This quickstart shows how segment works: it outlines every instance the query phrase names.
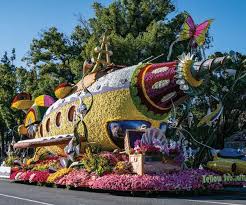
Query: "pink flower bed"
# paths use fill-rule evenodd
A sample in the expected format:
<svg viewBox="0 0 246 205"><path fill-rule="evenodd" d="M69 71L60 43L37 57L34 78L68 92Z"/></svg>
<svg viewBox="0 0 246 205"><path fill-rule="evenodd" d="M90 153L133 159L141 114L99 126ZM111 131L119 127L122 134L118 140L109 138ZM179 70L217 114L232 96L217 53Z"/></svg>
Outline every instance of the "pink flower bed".
<svg viewBox="0 0 246 205"><path fill-rule="evenodd" d="M47 171L33 171L31 175L30 176L29 181L30 183L35 182L42 183L46 182L49 175L49 172Z"/></svg>
<svg viewBox="0 0 246 205"><path fill-rule="evenodd" d="M12 172L10 176L10 180L25 181L29 181L30 183L35 182L46 182L47 179L49 175L49 172L47 171L29 171L29 170L25 172L21 171ZM18 178L16 178L16 176L18 173Z"/></svg>
<svg viewBox="0 0 246 205"><path fill-rule="evenodd" d="M29 181L29 179L31 175L33 172L28 170L28 171L22 173L19 178L19 181Z"/></svg>
<svg viewBox="0 0 246 205"><path fill-rule="evenodd" d="M96 179L91 188L96 189L112 190L125 191L186 191L206 189L207 188L211 190L216 190L223 189L222 183L216 183L208 185L202 184L202 175L213 174L212 172L204 170L188 170L177 173L157 175L145 175L141 176L135 175L119 175L111 174L100 177Z"/></svg>
<svg viewBox="0 0 246 205"><path fill-rule="evenodd" d="M21 171L13 171L15 172L11 172L9 180L10 179L11 180L15 180L15 178L18 172L19 173Z"/></svg>
<svg viewBox="0 0 246 205"><path fill-rule="evenodd" d="M210 171L206 170L192 169L170 174L150 175L143 175L143 176L127 174L123 175L113 174L109 174L99 177L92 173L90 174L84 170L75 170L75 169L68 174L56 180L54 184L61 185L67 185L75 187L88 187L94 189L110 190L125 191L183 191L208 190L222 190L224 185L246 185L246 182L220 182L208 184L202 184L202 175L209 175L218 176L220 175ZM16 171L11 173L10 178L12 180L22 181L37 182L41 183L46 182L49 175L49 171Z"/></svg>
<svg viewBox="0 0 246 205"><path fill-rule="evenodd" d="M73 170L73 171L61 178L55 181L55 184L62 185L67 185L75 187L90 187L93 183L96 177L94 174L90 174L84 170Z"/></svg>

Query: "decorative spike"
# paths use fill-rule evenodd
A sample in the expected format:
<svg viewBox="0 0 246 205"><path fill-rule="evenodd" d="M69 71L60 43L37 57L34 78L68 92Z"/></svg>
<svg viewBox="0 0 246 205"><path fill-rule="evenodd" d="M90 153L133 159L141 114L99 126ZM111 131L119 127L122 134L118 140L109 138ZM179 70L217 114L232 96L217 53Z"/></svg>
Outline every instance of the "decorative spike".
<svg viewBox="0 0 246 205"><path fill-rule="evenodd" d="M180 79L176 81L176 84L180 85L184 85L185 84L185 80L181 79Z"/></svg>
<svg viewBox="0 0 246 205"><path fill-rule="evenodd" d="M176 96L177 93L175 91L170 93L169 93L166 95L162 97L161 102L165 102L169 100L175 96Z"/></svg>
<svg viewBox="0 0 246 205"><path fill-rule="evenodd" d="M184 91L188 90L189 88L189 86L185 84L184 85L180 85L180 89Z"/></svg>

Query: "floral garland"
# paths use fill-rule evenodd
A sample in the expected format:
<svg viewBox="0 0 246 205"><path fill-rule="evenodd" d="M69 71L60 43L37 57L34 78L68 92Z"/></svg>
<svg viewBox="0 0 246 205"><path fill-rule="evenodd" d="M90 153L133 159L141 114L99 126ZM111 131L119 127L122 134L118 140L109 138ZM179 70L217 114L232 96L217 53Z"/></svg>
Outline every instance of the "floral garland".
<svg viewBox="0 0 246 205"><path fill-rule="evenodd" d="M197 80L193 77L191 73L191 69L193 62L192 60L187 60L184 64L183 71L184 77L189 84L194 87L198 87L202 84L203 80Z"/></svg>
<svg viewBox="0 0 246 205"><path fill-rule="evenodd" d="M203 82L203 80L198 80L193 77L191 71L194 62L193 59L193 54L192 56L189 52L187 55L183 54L180 57L178 66L176 70L176 76L174 76L178 79L176 82L180 87L180 89L184 91L188 91L189 90L189 86L184 82L186 82L192 87L196 88L200 86Z"/></svg>

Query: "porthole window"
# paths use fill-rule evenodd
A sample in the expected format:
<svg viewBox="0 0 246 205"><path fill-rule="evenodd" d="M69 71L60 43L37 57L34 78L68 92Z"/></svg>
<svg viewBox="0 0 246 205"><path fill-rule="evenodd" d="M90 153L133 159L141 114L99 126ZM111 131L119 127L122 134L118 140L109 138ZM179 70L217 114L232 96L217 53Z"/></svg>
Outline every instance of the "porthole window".
<svg viewBox="0 0 246 205"><path fill-rule="evenodd" d="M49 132L50 130L50 118L49 118L46 123L46 131Z"/></svg>
<svg viewBox="0 0 246 205"><path fill-rule="evenodd" d="M75 106L74 106L70 107L70 108L68 112L68 119L71 123L74 119L75 109Z"/></svg>
<svg viewBox="0 0 246 205"><path fill-rule="evenodd" d="M40 136L43 137L43 127L41 123L40 128Z"/></svg>
<svg viewBox="0 0 246 205"><path fill-rule="evenodd" d="M60 127L61 123L61 112L58 112L56 116L56 126L59 127Z"/></svg>

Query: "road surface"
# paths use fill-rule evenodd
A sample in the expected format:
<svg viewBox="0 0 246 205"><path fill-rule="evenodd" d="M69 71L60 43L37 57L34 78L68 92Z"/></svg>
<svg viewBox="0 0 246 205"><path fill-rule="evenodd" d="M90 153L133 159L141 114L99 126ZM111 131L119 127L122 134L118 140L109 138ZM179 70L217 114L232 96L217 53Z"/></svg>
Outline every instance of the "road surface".
<svg viewBox="0 0 246 205"><path fill-rule="evenodd" d="M127 195L122 196L108 193L99 193L86 191L82 191L70 190L58 188L51 188L47 187L13 183L6 180L0 180L0 205L246 205L246 192L244 191L240 193L236 192L227 192L223 194L200 196L181 196L177 195L173 196L163 196L159 197L155 196L149 197L134 197Z"/></svg>

